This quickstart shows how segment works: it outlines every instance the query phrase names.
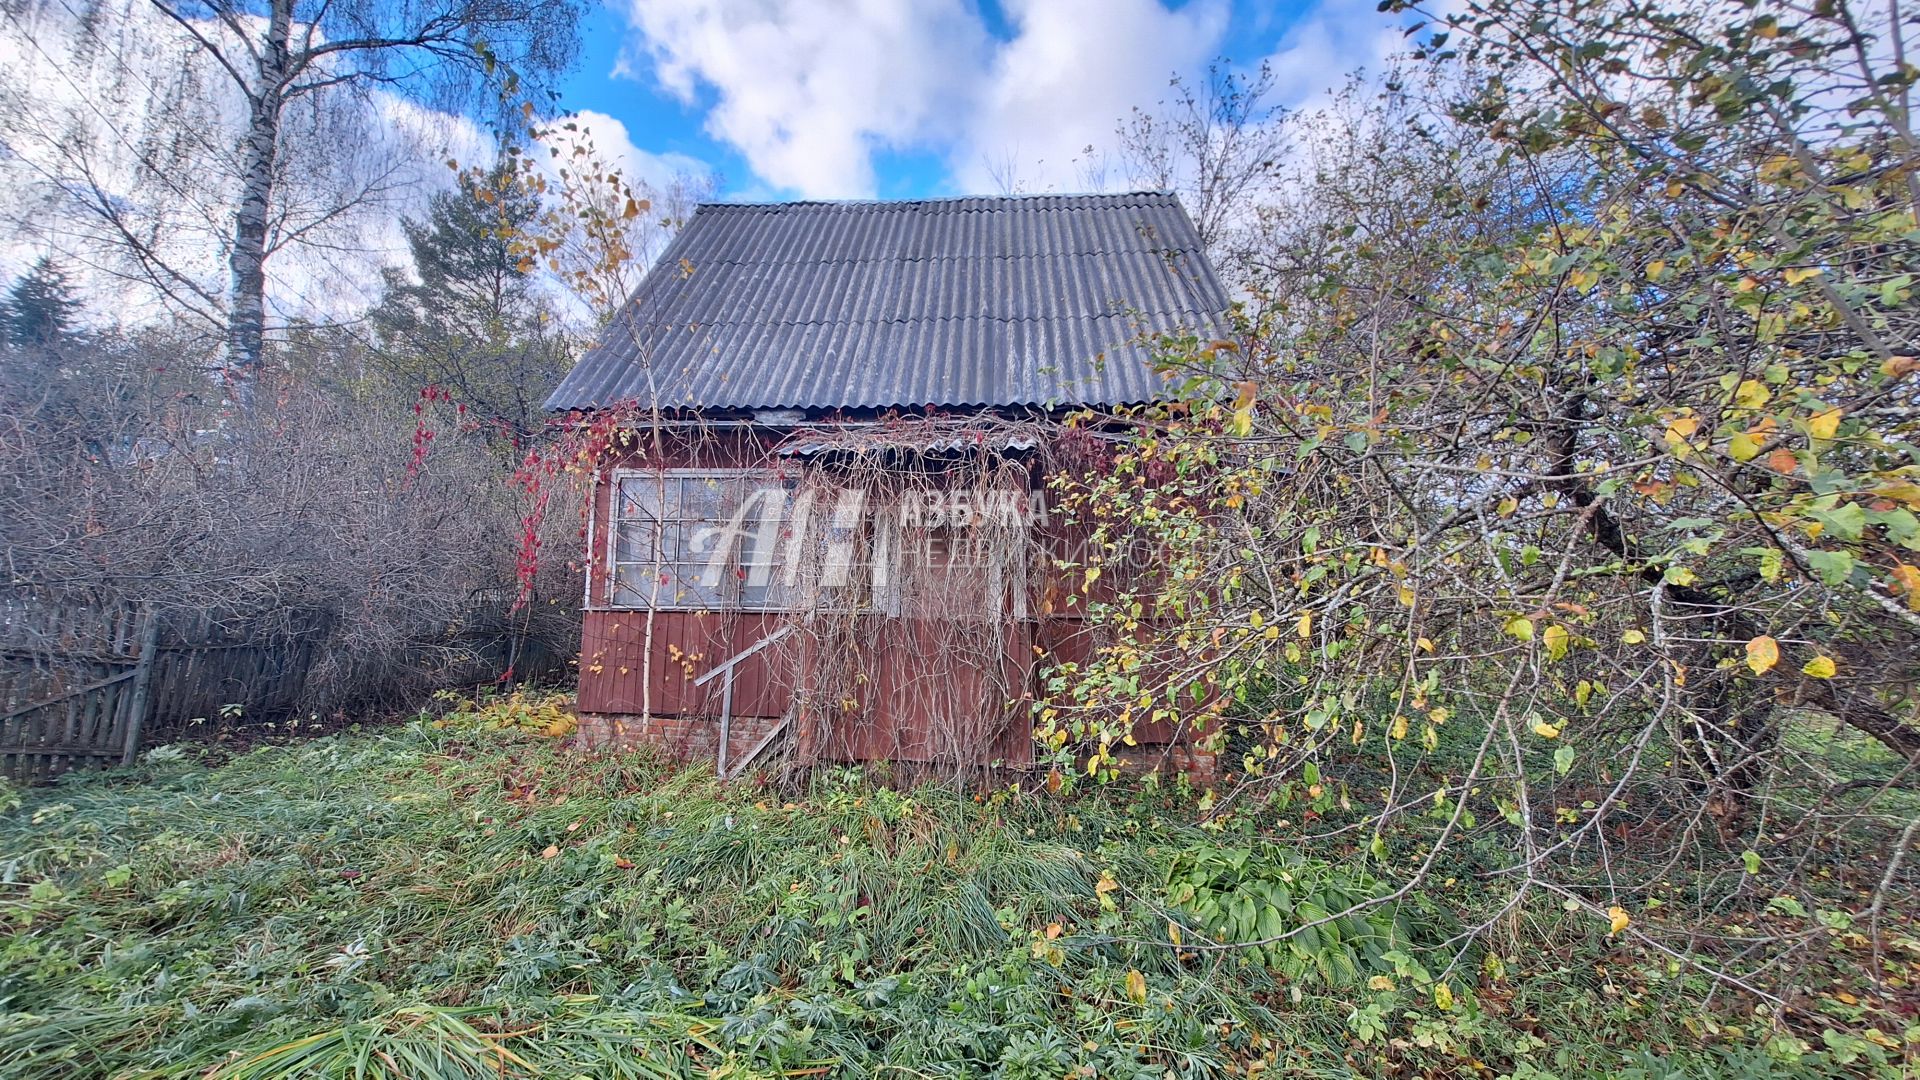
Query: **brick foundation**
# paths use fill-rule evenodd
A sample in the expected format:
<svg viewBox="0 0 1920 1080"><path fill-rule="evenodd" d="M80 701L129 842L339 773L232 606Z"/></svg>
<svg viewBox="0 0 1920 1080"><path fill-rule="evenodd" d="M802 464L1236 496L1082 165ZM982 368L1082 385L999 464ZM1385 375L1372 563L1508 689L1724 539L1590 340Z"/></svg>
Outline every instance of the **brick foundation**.
<svg viewBox="0 0 1920 1080"><path fill-rule="evenodd" d="M1199 749L1188 745L1175 745L1167 749L1164 769L1169 773L1183 773L1198 787L1210 786L1220 779L1220 754L1216 751Z"/></svg>
<svg viewBox="0 0 1920 1080"><path fill-rule="evenodd" d="M1162 745L1133 746L1117 756L1122 763L1118 770L1121 774L1138 776L1158 772L1167 777L1184 774L1194 786L1202 788L1215 784L1220 778L1220 754L1216 751L1199 749L1187 744ZM1083 769L1086 759L1079 759Z"/></svg>
<svg viewBox="0 0 1920 1080"><path fill-rule="evenodd" d="M578 744L589 749L653 747L678 760L716 764L720 724L717 718L697 716L654 716L588 713L579 715ZM1169 775L1184 773L1195 786L1208 786L1219 780L1220 753L1186 745L1137 747L1129 752L1126 772L1142 772L1160 769ZM735 717L730 724L729 761L737 763L770 732L779 720L769 717Z"/></svg>
<svg viewBox="0 0 1920 1080"><path fill-rule="evenodd" d="M579 715L578 742L585 748L622 748L653 747L678 760L717 763L720 723L718 718L695 716L646 716L626 714L590 714ZM729 726L729 761L737 763L770 733L779 720L771 717L734 717Z"/></svg>

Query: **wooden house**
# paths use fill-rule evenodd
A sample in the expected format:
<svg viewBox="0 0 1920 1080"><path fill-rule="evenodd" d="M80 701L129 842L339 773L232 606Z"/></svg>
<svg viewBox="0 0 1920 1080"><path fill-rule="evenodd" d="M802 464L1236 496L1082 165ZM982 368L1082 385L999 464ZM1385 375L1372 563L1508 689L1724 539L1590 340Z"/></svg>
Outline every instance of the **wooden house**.
<svg viewBox="0 0 1920 1080"><path fill-rule="evenodd" d="M1086 655L1093 643L1058 568L1074 538L1045 511L1049 470L1092 467L1059 447L1060 416L1151 402L1164 384L1150 362L1154 334L1222 335L1228 301L1178 200L1164 193L700 206L602 337L554 393L547 407L606 430L590 514L578 706L589 741L653 742L735 773L779 750L807 761L891 760L940 767L1019 767L1033 762L1033 710L1052 660ZM1141 731L1193 767L1182 732Z"/></svg>

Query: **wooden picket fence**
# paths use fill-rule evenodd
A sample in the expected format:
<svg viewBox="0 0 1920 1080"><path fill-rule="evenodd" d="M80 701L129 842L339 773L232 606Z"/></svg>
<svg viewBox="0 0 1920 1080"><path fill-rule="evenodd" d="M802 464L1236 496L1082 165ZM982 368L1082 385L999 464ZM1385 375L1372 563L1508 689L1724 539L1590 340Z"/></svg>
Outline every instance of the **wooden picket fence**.
<svg viewBox="0 0 1920 1080"><path fill-rule="evenodd" d="M72 769L133 762L145 735L154 731L183 732L196 720L213 720L232 709L251 719L280 715L297 705L320 633L282 633L255 639L226 635L205 621L166 617L142 607L104 606L10 590L0 592L0 771L19 783L43 782Z"/></svg>
<svg viewBox="0 0 1920 1080"><path fill-rule="evenodd" d="M18 593L0 597L0 771L20 782L42 782L73 768L130 762L137 751L151 689L159 623L149 612L55 603Z"/></svg>

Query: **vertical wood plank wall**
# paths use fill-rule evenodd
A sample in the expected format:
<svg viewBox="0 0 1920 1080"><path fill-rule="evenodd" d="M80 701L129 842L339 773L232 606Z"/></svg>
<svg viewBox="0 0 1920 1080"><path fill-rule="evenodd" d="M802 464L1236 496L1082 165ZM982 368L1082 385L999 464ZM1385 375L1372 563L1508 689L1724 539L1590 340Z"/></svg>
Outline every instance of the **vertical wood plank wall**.
<svg viewBox="0 0 1920 1080"><path fill-rule="evenodd" d="M876 655L862 659L874 681L871 693L850 716L813 718L815 746L827 760L951 760L954 748L939 746L934 701L981 693L995 674L1014 697L1003 714L984 719L982 740L971 750L975 762L1023 765L1033 761L1031 702L1041 697L1040 671L1056 659L1085 661L1092 651L1092 636L1081 613L1045 601L1072 589L1071 581L1049 582L1031 618L1009 621L1004 656L943 659L943 670L931 671L923 663L932 634L904 619L870 616L887 624L868 639L886 642ZM655 716L718 717L721 679L696 688L692 680L756 643L781 625L782 614L751 612L656 612L652 642L651 693L644 693L646 611L608 609L608 541L612 513L611 469L640 465L628 459L603 470L592 501L578 703L581 713L638 717L646 700ZM743 662L736 670L733 716L775 718L785 715L811 664L796 636ZM763 462L765 437L724 431L706 434L698 447L678 438L668 444L667 460L671 468L740 468ZM1177 737L1165 724L1143 725L1135 737L1142 745L1166 744Z"/></svg>

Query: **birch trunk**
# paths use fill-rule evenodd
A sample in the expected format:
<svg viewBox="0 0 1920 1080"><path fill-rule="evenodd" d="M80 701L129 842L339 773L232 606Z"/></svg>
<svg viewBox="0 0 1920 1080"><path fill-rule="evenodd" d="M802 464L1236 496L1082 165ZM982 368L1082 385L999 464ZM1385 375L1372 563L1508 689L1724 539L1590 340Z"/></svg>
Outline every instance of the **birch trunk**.
<svg viewBox="0 0 1920 1080"><path fill-rule="evenodd" d="M227 379L242 403L263 359L265 322L264 299L269 217L278 153L278 137L290 61L289 47L293 0L271 0L265 39L258 54L256 83L249 93L249 123L243 153L241 197L235 220L232 248L229 259L231 299L227 342Z"/></svg>

